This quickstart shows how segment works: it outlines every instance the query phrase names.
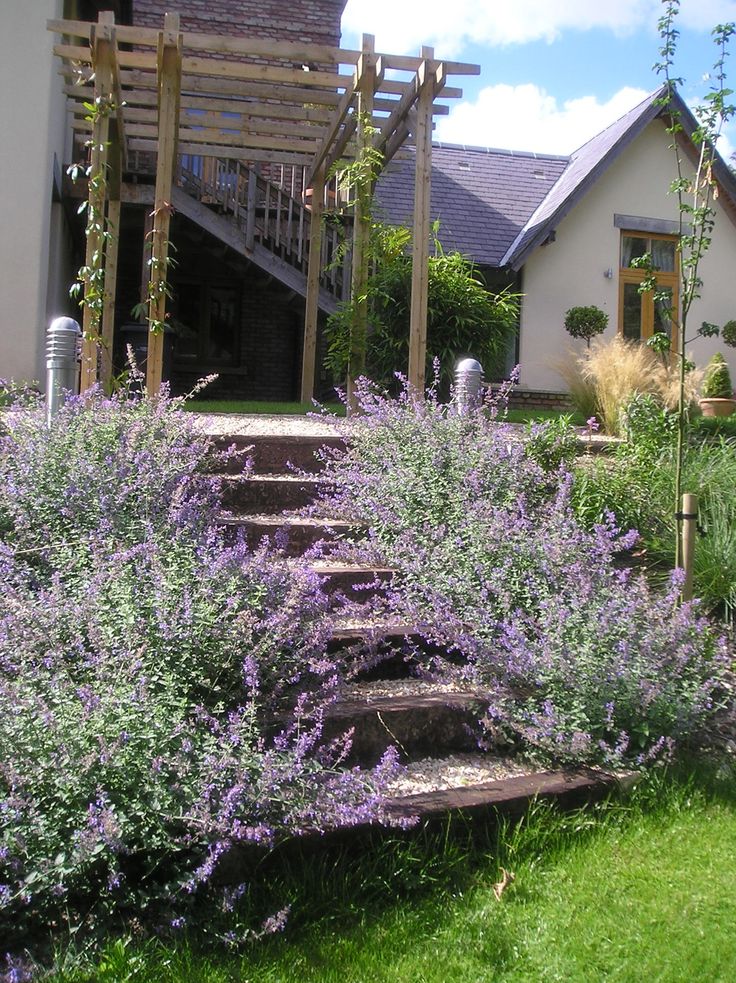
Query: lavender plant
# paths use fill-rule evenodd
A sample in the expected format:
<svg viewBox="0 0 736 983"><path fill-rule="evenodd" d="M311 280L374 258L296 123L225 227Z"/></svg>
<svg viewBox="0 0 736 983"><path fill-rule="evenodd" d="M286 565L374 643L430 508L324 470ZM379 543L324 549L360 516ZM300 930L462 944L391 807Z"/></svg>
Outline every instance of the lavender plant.
<svg viewBox="0 0 736 983"><path fill-rule="evenodd" d="M213 879L238 844L270 845L290 835L382 817L382 789L396 762L391 752L372 773L342 767L349 739L323 740L322 721L342 667L324 654L332 614L317 577L304 565L287 565L266 546L252 553L241 543L226 548L219 530L214 480L202 474L204 447L185 416L168 400L128 402L96 396L70 403L48 431L41 411L13 415L0 451L0 513L4 519L0 555L0 941L0 951L18 946L25 933L47 925L58 931L92 929L108 918L144 913L158 925L180 925L198 899L214 893Z"/></svg>
<svg viewBox="0 0 736 983"><path fill-rule="evenodd" d="M398 402L390 400L364 380L357 389L363 415L350 422L351 449L329 456L328 477L334 489L320 505L324 512L340 511L356 521L369 517L368 540L352 550L398 569L389 603L431 639L464 656L464 661L437 659L425 667L437 678L459 677L489 694L483 725L488 743L503 741L548 760L640 764L695 738L727 694L729 657L725 643L693 606L676 609L676 591L657 595L643 580L615 568L615 555L632 547L637 533L621 534L610 518L588 533L576 521L570 503L570 477L562 470L551 480L510 427L488 419L484 413L459 418L431 397L418 402L406 391Z"/></svg>

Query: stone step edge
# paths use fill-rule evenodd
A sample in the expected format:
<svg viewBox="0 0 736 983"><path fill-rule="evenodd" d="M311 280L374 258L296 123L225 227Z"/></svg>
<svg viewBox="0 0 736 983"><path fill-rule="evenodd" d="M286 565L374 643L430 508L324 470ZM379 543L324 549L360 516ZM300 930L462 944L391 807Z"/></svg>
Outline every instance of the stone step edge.
<svg viewBox="0 0 736 983"><path fill-rule="evenodd" d="M385 809L388 818L395 821L406 820L416 817L427 818L459 812L476 812L493 808L502 812L521 811L537 799L587 801L604 798L609 792L632 788L640 776L635 772L612 773L589 768L537 772L480 784L398 796L387 799Z"/></svg>

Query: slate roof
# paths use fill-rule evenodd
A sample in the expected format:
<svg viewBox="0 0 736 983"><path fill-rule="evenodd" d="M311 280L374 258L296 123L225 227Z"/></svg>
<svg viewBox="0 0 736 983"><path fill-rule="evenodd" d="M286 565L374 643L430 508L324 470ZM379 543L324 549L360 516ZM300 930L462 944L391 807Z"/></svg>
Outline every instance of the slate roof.
<svg viewBox="0 0 736 983"><path fill-rule="evenodd" d="M558 224L625 148L664 110L661 101L667 89L663 86L568 157L434 144L432 155L432 219L440 218L440 240L446 249L455 249L472 257L477 264L520 269L531 252L548 238ZM376 190L376 217L395 224L411 224L414 183L414 159L392 162L381 177ZM731 205L736 207L736 179L718 156L713 170ZM698 124L676 90L670 100L688 135Z"/></svg>
<svg viewBox="0 0 736 983"><path fill-rule="evenodd" d="M455 249L470 256L478 264L499 267L509 247L563 172L569 161L566 157L435 144L432 151L431 216L440 221L439 237L445 249ZM377 184L375 214L377 218L395 224L411 224L414 200L414 159L410 158L391 161Z"/></svg>

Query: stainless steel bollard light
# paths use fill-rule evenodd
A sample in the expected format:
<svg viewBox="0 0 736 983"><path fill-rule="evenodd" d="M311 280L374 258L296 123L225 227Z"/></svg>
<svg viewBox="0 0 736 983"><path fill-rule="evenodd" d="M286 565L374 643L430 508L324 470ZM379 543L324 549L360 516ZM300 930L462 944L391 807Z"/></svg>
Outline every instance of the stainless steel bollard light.
<svg viewBox="0 0 736 983"><path fill-rule="evenodd" d="M466 358L458 362L455 371L455 398L458 415L467 415L480 407L482 400L481 390L483 373L482 365L476 360L471 358Z"/></svg>
<svg viewBox="0 0 736 983"><path fill-rule="evenodd" d="M78 344L82 333L79 324L71 317L58 317L52 321L47 333L46 346L46 396L47 422L50 426L51 420L65 400L67 392L78 393L79 369Z"/></svg>

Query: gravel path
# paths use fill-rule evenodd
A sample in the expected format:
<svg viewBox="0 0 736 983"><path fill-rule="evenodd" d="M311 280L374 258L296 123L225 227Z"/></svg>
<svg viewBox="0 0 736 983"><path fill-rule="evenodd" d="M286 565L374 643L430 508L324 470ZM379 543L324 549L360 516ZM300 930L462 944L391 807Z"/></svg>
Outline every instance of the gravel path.
<svg viewBox="0 0 736 983"><path fill-rule="evenodd" d="M193 415L196 429L205 434L213 436L230 435L271 435L328 437L338 435L338 430L328 416L315 416L248 414L213 414L197 413Z"/></svg>

